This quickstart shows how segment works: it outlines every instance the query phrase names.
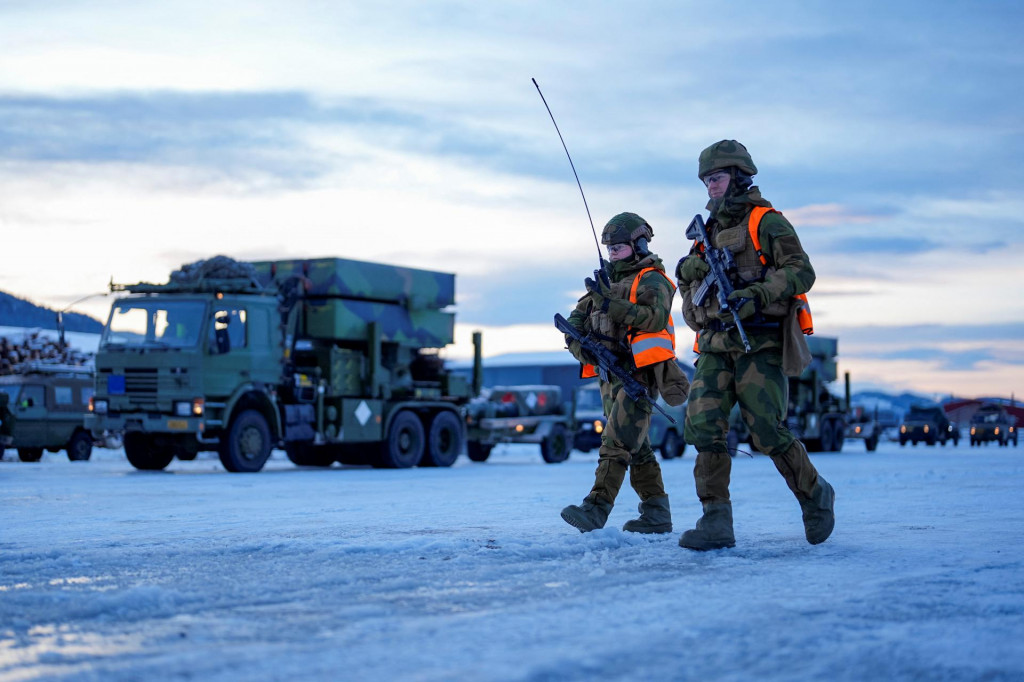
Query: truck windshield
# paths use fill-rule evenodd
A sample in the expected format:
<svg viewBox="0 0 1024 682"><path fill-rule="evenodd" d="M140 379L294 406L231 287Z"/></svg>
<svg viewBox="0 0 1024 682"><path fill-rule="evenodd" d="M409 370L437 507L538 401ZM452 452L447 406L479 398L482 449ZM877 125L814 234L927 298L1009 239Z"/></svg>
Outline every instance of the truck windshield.
<svg viewBox="0 0 1024 682"><path fill-rule="evenodd" d="M198 346L205 316L206 303L199 301L134 300L118 302L114 307L101 341L101 347L190 348Z"/></svg>
<svg viewBox="0 0 1024 682"><path fill-rule="evenodd" d="M580 388L577 393L577 409L584 410L602 410L602 402L600 390L597 388Z"/></svg>

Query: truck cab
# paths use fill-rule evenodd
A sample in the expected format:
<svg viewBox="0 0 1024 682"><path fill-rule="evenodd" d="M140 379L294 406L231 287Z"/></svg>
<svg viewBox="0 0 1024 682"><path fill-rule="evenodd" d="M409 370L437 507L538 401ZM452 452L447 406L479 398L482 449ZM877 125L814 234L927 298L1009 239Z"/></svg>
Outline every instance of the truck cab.
<svg viewBox="0 0 1024 682"><path fill-rule="evenodd" d="M124 443L127 459L139 469L162 469L174 458L193 459L200 450L214 449L227 428L226 417L241 403L261 414L269 428L255 436L268 439L280 428L276 410L265 387L276 385L280 372L276 350L281 344L275 297L218 292L135 293L115 301L100 341L96 362L96 392L88 425L93 432L125 432Z"/></svg>

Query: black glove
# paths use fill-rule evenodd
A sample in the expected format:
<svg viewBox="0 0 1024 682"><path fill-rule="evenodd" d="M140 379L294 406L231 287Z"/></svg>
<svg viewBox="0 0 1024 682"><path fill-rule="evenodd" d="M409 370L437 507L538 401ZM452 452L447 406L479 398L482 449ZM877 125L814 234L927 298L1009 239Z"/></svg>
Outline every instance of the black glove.
<svg viewBox="0 0 1024 682"><path fill-rule="evenodd" d="M703 280L710 271L710 268L702 257L692 254L681 259L677 265L676 272L677 280L682 283L689 284L690 282Z"/></svg>
<svg viewBox="0 0 1024 682"><path fill-rule="evenodd" d="M610 287L610 283L607 283L607 275L598 269L595 273L595 279L587 278L584 281L586 289L591 293L591 297L595 304L603 313L607 313L609 308L611 291Z"/></svg>

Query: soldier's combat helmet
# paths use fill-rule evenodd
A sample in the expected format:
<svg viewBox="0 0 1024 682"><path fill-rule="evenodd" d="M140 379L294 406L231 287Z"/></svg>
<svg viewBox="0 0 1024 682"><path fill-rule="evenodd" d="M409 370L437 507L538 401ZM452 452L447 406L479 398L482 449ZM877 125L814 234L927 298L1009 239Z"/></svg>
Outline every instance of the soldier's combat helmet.
<svg viewBox="0 0 1024 682"><path fill-rule="evenodd" d="M602 244L606 245L627 243L631 245L635 254L641 256L649 255L648 242L654 235L652 227L639 215L629 212L623 212L611 218L605 226L602 233Z"/></svg>
<svg viewBox="0 0 1024 682"><path fill-rule="evenodd" d="M749 153L744 145L735 140L721 140L704 149L700 154L699 161L698 178L702 180L708 175L715 171L735 167L748 176L756 175L758 171Z"/></svg>

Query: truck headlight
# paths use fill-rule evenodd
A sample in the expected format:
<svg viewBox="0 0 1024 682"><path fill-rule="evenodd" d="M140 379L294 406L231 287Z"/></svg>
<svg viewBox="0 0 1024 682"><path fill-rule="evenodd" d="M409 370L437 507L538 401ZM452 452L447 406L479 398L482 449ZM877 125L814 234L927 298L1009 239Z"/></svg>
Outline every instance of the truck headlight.
<svg viewBox="0 0 1024 682"><path fill-rule="evenodd" d="M94 414L107 414L109 406L107 399L96 399L91 396L89 408Z"/></svg>
<svg viewBox="0 0 1024 682"><path fill-rule="evenodd" d="M923 429L923 431L925 434L929 433L929 425L925 425Z"/></svg>
<svg viewBox="0 0 1024 682"><path fill-rule="evenodd" d="M600 420L594 420L594 431L599 434L603 432L604 428L604 423Z"/></svg>
<svg viewBox="0 0 1024 682"><path fill-rule="evenodd" d="M199 417L203 415L204 409L204 400L201 398L197 398L190 401L176 401L174 404L174 412L175 416L184 417Z"/></svg>

